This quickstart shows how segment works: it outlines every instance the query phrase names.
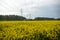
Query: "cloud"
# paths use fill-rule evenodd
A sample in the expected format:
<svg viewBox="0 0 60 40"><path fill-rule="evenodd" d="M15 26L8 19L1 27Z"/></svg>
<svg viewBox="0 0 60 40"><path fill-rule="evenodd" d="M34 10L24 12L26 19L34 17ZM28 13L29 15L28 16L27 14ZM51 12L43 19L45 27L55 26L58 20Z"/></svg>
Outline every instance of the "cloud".
<svg viewBox="0 0 60 40"><path fill-rule="evenodd" d="M57 8L58 2L58 0L0 0L0 14L4 15L2 14L7 15L8 14L9 16L9 14L13 15L11 14L20 15L21 11L20 11L22 7L23 11L23 16L26 16L28 14L32 14L32 17L39 16L43 16L54 17L58 17L56 16L60 13L58 12L57 14L57 10L60 10L59 7L60 9L59 5ZM52 15L51 16L51 14L52 14Z"/></svg>

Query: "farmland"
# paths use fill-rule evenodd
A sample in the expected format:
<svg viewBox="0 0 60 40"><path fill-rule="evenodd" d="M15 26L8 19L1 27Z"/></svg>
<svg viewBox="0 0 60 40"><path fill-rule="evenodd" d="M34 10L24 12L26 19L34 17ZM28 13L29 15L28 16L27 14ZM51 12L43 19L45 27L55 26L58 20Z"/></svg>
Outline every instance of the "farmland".
<svg viewBox="0 0 60 40"><path fill-rule="evenodd" d="M0 21L0 40L60 40L60 21Z"/></svg>

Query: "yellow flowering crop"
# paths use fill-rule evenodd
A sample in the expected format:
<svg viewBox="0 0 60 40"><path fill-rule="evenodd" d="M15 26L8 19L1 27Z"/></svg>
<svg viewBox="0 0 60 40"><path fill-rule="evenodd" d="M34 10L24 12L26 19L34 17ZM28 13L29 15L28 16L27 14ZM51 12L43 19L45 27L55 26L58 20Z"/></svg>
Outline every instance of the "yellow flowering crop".
<svg viewBox="0 0 60 40"><path fill-rule="evenodd" d="M0 40L60 40L60 21L0 21Z"/></svg>

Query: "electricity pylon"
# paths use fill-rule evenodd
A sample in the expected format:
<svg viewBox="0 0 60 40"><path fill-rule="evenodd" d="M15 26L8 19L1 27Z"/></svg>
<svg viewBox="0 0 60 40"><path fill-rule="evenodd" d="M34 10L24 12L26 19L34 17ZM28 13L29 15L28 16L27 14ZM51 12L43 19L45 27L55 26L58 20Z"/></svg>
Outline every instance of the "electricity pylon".
<svg viewBox="0 0 60 40"><path fill-rule="evenodd" d="M29 19L31 19L31 14L29 14Z"/></svg>
<svg viewBox="0 0 60 40"><path fill-rule="evenodd" d="M23 11L21 7L21 17L23 15Z"/></svg>
<svg viewBox="0 0 60 40"><path fill-rule="evenodd" d="M27 14L28 19L31 19L31 14Z"/></svg>

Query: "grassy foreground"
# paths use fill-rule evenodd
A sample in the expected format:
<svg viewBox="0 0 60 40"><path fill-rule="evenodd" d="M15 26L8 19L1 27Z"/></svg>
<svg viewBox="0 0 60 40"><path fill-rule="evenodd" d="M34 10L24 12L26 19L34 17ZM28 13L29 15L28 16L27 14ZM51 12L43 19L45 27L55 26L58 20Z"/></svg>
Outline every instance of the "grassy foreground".
<svg viewBox="0 0 60 40"><path fill-rule="evenodd" d="M60 21L0 21L0 40L60 40Z"/></svg>

